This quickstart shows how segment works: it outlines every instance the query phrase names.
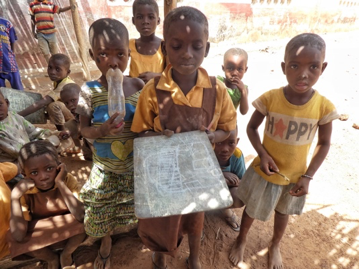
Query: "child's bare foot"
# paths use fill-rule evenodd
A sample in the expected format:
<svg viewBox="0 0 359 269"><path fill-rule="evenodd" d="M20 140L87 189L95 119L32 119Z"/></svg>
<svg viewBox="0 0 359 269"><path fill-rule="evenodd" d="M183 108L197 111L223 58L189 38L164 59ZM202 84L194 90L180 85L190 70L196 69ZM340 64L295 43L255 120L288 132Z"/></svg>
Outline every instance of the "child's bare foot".
<svg viewBox="0 0 359 269"><path fill-rule="evenodd" d="M282 259L279 246L278 244L274 244L276 245L271 245L269 248L269 253L268 251L269 256L268 263L268 268L271 269L283 269L284 267L282 263Z"/></svg>
<svg viewBox="0 0 359 269"><path fill-rule="evenodd" d="M188 257L186 261L187 267L189 269L199 269L203 268L201 266L200 260L197 258L198 259L190 258L192 256Z"/></svg>
<svg viewBox="0 0 359 269"><path fill-rule="evenodd" d="M229 260L236 266L240 264L243 260L244 252L246 244L246 240L241 242L237 240L236 241L232 247L231 252L230 250Z"/></svg>
<svg viewBox="0 0 359 269"><path fill-rule="evenodd" d="M97 256L94 262L94 269L109 269L111 268L110 261L110 257L111 253L104 257L101 255L100 251L99 251Z"/></svg>
<svg viewBox="0 0 359 269"><path fill-rule="evenodd" d="M153 252L152 257L152 261L154 269L165 269L167 268L166 263L166 256L165 258L164 254L157 252Z"/></svg>

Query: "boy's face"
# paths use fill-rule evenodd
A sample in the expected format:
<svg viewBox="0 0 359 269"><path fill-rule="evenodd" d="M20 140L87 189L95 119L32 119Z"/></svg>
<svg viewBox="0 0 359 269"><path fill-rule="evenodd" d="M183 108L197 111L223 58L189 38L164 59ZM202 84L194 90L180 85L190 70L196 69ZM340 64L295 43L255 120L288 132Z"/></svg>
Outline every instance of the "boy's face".
<svg viewBox="0 0 359 269"><path fill-rule="evenodd" d="M297 93L302 94L307 92L311 90L313 85L317 82L320 76L324 71L327 65L324 61L324 55L321 51L314 47L305 46L289 52L285 57L285 61L281 64L283 73L285 74L288 82L289 89Z"/></svg>
<svg viewBox="0 0 359 269"><path fill-rule="evenodd" d="M59 59L51 59L50 57L47 70L49 77L52 81L59 82L65 78L70 74L70 71L66 65L67 64L64 64L63 60Z"/></svg>
<svg viewBox="0 0 359 269"><path fill-rule="evenodd" d="M132 19L133 24L135 25L137 30L140 34L142 36L149 36L152 34L154 34L157 26L160 22L160 19L153 6L149 5L145 4L147 5L137 5L134 16Z"/></svg>
<svg viewBox="0 0 359 269"><path fill-rule="evenodd" d="M164 46L164 52L169 56L169 61L173 67L173 72L176 72L182 75L191 75L196 72L199 67L208 53L210 45L207 41L208 39L204 32L204 25L190 20L182 20L174 22L170 25L167 36L165 37Z"/></svg>
<svg viewBox="0 0 359 269"><path fill-rule="evenodd" d="M62 101L65 105L71 112L73 114L77 113L75 112L78 104L79 98L79 94L75 91L67 91L65 92L61 92L60 96Z"/></svg>
<svg viewBox="0 0 359 269"><path fill-rule="evenodd" d="M129 58L130 51L127 43L119 38L116 38L112 40L108 40L103 35L99 35L94 37L93 46L90 50L90 54L92 58L95 62L98 68L101 72L104 79L105 79L107 71L111 68L116 69L114 68L119 68L122 72L122 73L126 70Z"/></svg>
<svg viewBox="0 0 359 269"><path fill-rule="evenodd" d="M24 166L24 171L25 177L30 179L34 181L35 185L38 189L43 191L51 189L54 185L54 182L57 175L57 169L58 165L56 161L50 154L44 154L38 156L32 157L25 161Z"/></svg>
<svg viewBox="0 0 359 269"><path fill-rule="evenodd" d="M224 71L226 79L230 82L234 80L233 79L237 77L238 77L241 81L248 68L247 65L247 60L245 56L243 55L229 55L225 60L223 65L222 66L222 70Z"/></svg>
<svg viewBox="0 0 359 269"><path fill-rule="evenodd" d="M230 157L232 156L235 150L238 143L237 133L235 130L230 132L230 136L225 140L222 142L217 143L216 142L214 151L220 166L228 166Z"/></svg>
<svg viewBox="0 0 359 269"><path fill-rule="evenodd" d="M8 114L8 111L9 103L8 99L5 99L1 94L0 96L0 121L2 121L7 118Z"/></svg>

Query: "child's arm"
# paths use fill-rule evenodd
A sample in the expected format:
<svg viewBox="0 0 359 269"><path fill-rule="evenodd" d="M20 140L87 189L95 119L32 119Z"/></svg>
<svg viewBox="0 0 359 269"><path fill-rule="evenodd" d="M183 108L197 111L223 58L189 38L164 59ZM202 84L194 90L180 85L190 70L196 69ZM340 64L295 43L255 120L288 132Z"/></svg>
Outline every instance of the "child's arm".
<svg viewBox="0 0 359 269"><path fill-rule="evenodd" d="M33 181L29 179L23 179L17 183L11 193L11 209L10 226L10 230L13 237L17 242L21 242L25 237L27 232L28 226L28 221L25 220L23 216L22 208L20 200L22 196L26 193L26 191L34 187L35 185Z"/></svg>
<svg viewBox="0 0 359 269"><path fill-rule="evenodd" d="M58 172L59 171L55 179L55 182L59 190L63 197L65 202L71 213L79 222L83 222L84 216L84 207L83 203L76 198L73 194L71 190L67 187L64 181L67 175L67 172L65 164L60 164L57 168Z"/></svg>
<svg viewBox="0 0 359 269"><path fill-rule="evenodd" d="M319 125L318 136L318 141L311 160L309 165L305 174L311 177L313 177L316 172L319 168L323 162L329 151L332 129L332 122L323 125ZM294 187L290 191L291 196L301 196L307 194L309 190L309 183L312 178L304 177L302 176L298 181Z"/></svg>
<svg viewBox="0 0 359 269"><path fill-rule="evenodd" d="M28 107L23 110L17 113L20 115L24 117L35 112L49 104L53 102L54 101L50 96L46 95L46 96Z"/></svg>
<svg viewBox="0 0 359 269"><path fill-rule="evenodd" d="M36 27L35 16L33 15L31 15L31 25L32 33L35 39L37 39L36 31Z"/></svg>
<svg viewBox="0 0 359 269"><path fill-rule="evenodd" d="M63 12L65 12L71 9L75 10L74 9L76 8L77 4L75 2L75 4L70 6L64 7L59 9L59 14Z"/></svg>
<svg viewBox="0 0 359 269"><path fill-rule="evenodd" d="M140 74L139 75L138 79L139 78L145 83L146 83L151 79L157 76L161 76L161 73L148 72L144 72Z"/></svg>
<svg viewBox="0 0 359 269"><path fill-rule="evenodd" d="M248 101L248 89L246 85L237 77L233 78L232 84L236 86L240 92L241 94L240 105L239 109L241 114L244 115L248 112L249 108Z"/></svg>
<svg viewBox="0 0 359 269"><path fill-rule="evenodd" d="M170 137L175 133L172 130L166 129L162 132L155 132L150 130L144 131L138 134L140 138L141 137L148 137L155 136L164 135L168 137Z"/></svg>
<svg viewBox="0 0 359 269"><path fill-rule="evenodd" d="M261 142L259 133L258 132L258 128L263 121L263 120L265 116L257 110L255 110L248 124L247 129L247 134L250 141L252 145L258 154L260 158L261 162L260 167L263 172L268 175L271 175L275 173L271 171L278 171L278 169L274 161L270 155L267 152L263 146Z"/></svg>
<svg viewBox="0 0 359 269"><path fill-rule="evenodd" d="M236 174L229 172L223 172L223 174L226 180L227 185L230 187L235 187L239 186L239 184L240 180Z"/></svg>
<svg viewBox="0 0 359 269"><path fill-rule="evenodd" d="M111 116L108 120L98 127L92 126L91 123L91 118L87 116L83 115L80 115L80 125L81 135L86 138L93 139L95 139L109 135L116 135L122 132L124 128L125 123L123 121L119 127L119 123L114 122L119 113L115 113L115 114Z"/></svg>

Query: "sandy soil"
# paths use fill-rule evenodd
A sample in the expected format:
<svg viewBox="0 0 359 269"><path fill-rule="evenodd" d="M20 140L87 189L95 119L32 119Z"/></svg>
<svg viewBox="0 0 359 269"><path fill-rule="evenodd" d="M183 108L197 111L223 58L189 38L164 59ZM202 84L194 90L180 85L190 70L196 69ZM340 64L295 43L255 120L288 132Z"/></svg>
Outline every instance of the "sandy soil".
<svg viewBox="0 0 359 269"><path fill-rule="evenodd" d="M328 67L315 88L334 102L340 114L344 113L350 115L347 121L335 121L333 127L332 144L330 152L311 184L304 211L301 216L292 216L282 242L282 254L285 268L292 269L314 268L333 269L359 269L359 216L358 201L359 185L358 144L359 130L352 128L353 123L359 123L358 106L359 72L357 66L359 59L359 33L324 34L327 45L327 55ZM284 52L284 47L288 39L274 42L247 44L242 47L249 52L249 68L244 80L250 90L250 103L264 91L284 85L286 81L280 67ZM203 268L229 269L236 268L228 260L229 251L238 233L229 228L217 212L207 212L205 220L205 238L202 244L200 257ZM112 264L111 268L131 269L135 268L152 269L150 250L144 248L134 229L130 233L124 233L114 236L111 260ZM245 256L245 265L241 268L267 268L268 245L272 236L273 218L267 222L256 221L251 229ZM228 41L219 45L213 44L208 58L204 62L203 66L207 68L211 75L221 74L222 57L226 49L235 45ZM75 260L78 268L91 268L99 247L98 242L87 241L86 245L75 251ZM62 158L69 170L83 184L87 179L90 169L90 162L82 160L80 156ZM40 73L28 75L24 82L27 89L45 94L51 87L50 80ZM239 147L243 150L249 161L255 154L245 133L245 128L253 109L246 116L238 116L240 142ZM168 258L168 268L186 269L185 261L189 254L187 240L185 240L179 250L177 258ZM47 268L42 264L34 264L23 268ZM81 74L75 74L76 81L82 85ZM243 209L236 209L237 216L241 216ZM94 77L99 74L94 71Z"/></svg>

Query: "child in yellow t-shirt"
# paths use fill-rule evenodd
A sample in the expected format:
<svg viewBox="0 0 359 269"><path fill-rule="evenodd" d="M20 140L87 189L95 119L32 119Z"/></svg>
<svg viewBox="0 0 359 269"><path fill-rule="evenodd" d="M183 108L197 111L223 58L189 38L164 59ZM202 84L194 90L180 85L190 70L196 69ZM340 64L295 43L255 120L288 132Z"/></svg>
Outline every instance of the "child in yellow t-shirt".
<svg viewBox="0 0 359 269"><path fill-rule="evenodd" d="M269 250L268 268L283 268L279 245L289 220L289 215L301 215L310 181L324 160L329 150L332 130L332 121L340 117L333 104L327 99L312 88L326 68L325 55L325 41L317 34L305 33L297 36L290 40L285 49L284 61L281 65L288 82L287 86L268 91L255 100L253 104L256 109L248 124L247 131L249 139L258 154L242 178L238 194L239 201L246 205L242 218L240 232L229 256L230 261L236 265L242 263L248 232L255 218L266 222L275 211L274 231ZM312 159L307 167L307 157L317 129L318 129L318 141ZM258 132L258 128L266 117L266 125L262 143Z"/></svg>
<svg viewBox="0 0 359 269"><path fill-rule="evenodd" d="M152 78L161 74L165 67L166 62L161 47L161 39L155 35L156 27L160 24L159 9L156 0L135 0L133 4L133 16L132 21L140 35L140 38L136 39L130 39L129 47L131 51L131 58L129 75L132 77L137 77L141 79L146 83Z"/></svg>

